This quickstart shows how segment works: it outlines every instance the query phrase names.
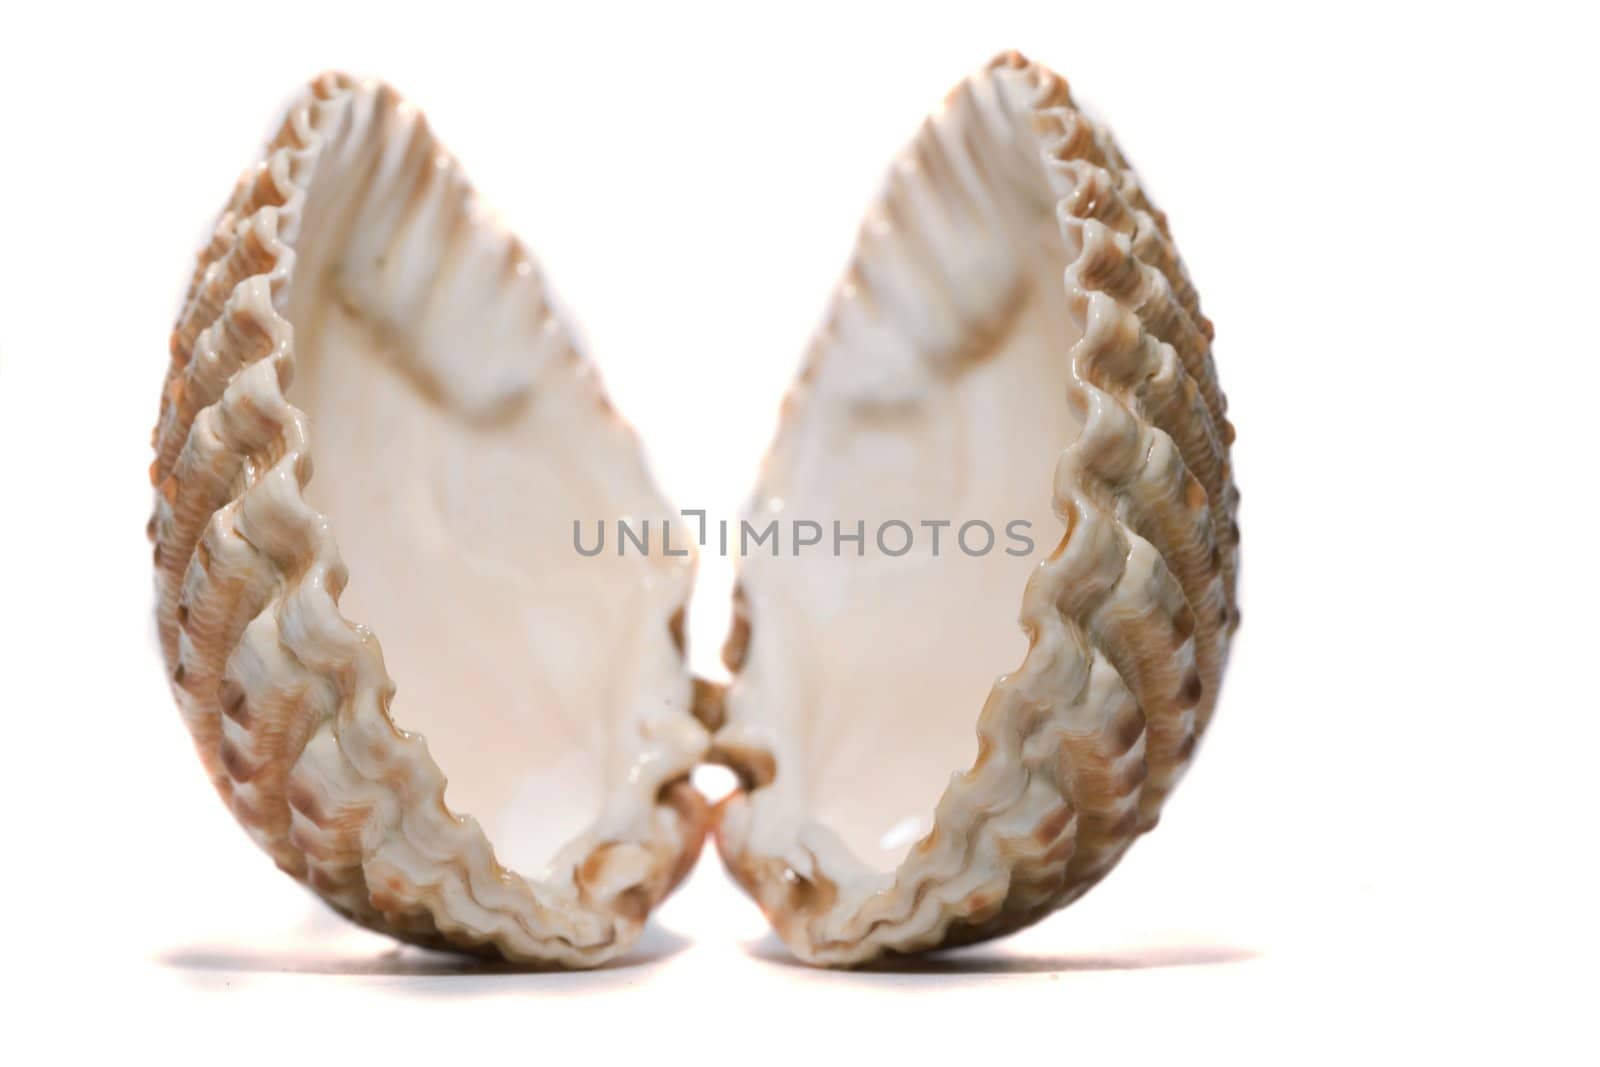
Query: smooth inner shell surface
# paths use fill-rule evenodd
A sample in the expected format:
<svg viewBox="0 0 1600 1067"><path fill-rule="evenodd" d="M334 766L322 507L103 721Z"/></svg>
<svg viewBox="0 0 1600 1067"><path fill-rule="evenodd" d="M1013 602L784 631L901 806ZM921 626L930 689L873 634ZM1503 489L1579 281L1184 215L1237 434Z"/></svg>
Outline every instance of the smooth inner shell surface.
<svg viewBox="0 0 1600 1067"><path fill-rule="evenodd" d="M539 876L582 858L558 854L585 831L608 800L628 794L627 776L642 754L625 740L639 708L688 710L689 684L671 634L672 615L688 595L690 560L609 552L582 559L573 548L571 521L621 515L660 519L669 512L650 484L630 435L612 420L591 376L542 302L525 260L470 258L482 254L467 223L406 205L407 199L460 196L446 177L425 167L414 178L381 188L352 174L307 205L307 228L320 233L323 211L358 210L344 254L297 293L288 315L296 337L297 371L288 399L308 416L316 445L316 475L306 487L309 502L330 519L354 574L340 605L350 618L378 620L398 694L393 709L397 720L428 738L431 752L452 775L445 799L454 810L475 814L507 866Z"/></svg>
<svg viewBox="0 0 1600 1067"><path fill-rule="evenodd" d="M891 872L931 826L933 806L950 777L977 757L976 715L996 678L1020 662L1028 643L1017 625L1018 591L1064 533L1047 489L1058 456L1080 428L1066 401L1069 367L1062 354L1078 337L1060 280L1067 261L1058 241L1040 242L1022 203L1001 199L988 211L950 217L915 199L931 167L950 166L946 180L959 181L957 160L935 161L936 141L921 160L908 156L892 177L904 218L869 222L863 258L903 258L881 269L910 276L873 287L883 276L864 271L830 335L830 357L815 360L790 409L791 420L766 466L751 525L776 520L786 536L806 517L822 526L820 545L752 552L740 567L754 650L772 658L749 661L733 693L733 705L770 727L778 775L761 799L809 821L807 832L840 863ZM925 247L894 248L907 226L916 228ZM1003 257L970 254L985 248L1006 250Z"/></svg>

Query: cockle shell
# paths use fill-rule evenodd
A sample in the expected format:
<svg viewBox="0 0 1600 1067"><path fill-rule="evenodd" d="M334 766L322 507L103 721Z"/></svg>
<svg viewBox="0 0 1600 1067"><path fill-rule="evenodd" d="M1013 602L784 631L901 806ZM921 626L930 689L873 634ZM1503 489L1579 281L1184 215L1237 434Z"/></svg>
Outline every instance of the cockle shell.
<svg viewBox="0 0 1600 1067"><path fill-rule="evenodd" d="M596 965L628 947L649 911L693 865L706 829L707 806L686 780L706 749L679 638L693 563L662 556L594 559L575 585L565 523L573 513L666 514L630 430L613 415L596 379L547 301L529 254L489 218L417 113L385 86L326 75L295 101L263 161L244 175L203 252L175 331L152 468L159 633L178 701L217 789L262 848L347 917L407 940L574 966ZM453 809L504 813L495 839L548 866L520 875L503 868L478 821L445 807L445 780L430 747L450 766ZM341 613L379 623L403 688L397 693L374 634ZM341 547L361 563L348 589ZM571 840L549 861L550 836ZM396 728L391 714L429 739Z"/></svg>
<svg viewBox="0 0 1600 1067"><path fill-rule="evenodd" d="M715 726L714 753L740 771L747 788L720 806L717 837L729 871L755 896L790 949L805 960L837 965L987 938L1016 929L1077 898L1110 870L1136 836L1151 828L1211 717L1234 626L1238 536L1228 450L1233 436L1210 356L1211 332L1166 227L1108 133L1077 110L1061 78L1011 53L956 89L897 161L792 392L751 512L882 522L1024 518L1049 552L1045 559L855 552L813 561L754 554L744 561L729 666L737 673ZM1025 647L1012 638L1019 590Z"/></svg>
<svg viewBox="0 0 1600 1067"><path fill-rule="evenodd" d="M1234 627L1238 539L1225 406L1210 359L1211 333L1161 217L1106 132L1077 111L1060 79L1012 53L956 89L897 162L788 401L749 514L862 525L954 519L1031 529L1039 553L936 551L752 555L742 561L726 687L689 677L682 633L694 557L652 552L577 558L567 537L577 516L672 516L544 292L529 254L491 220L414 110L383 85L325 75L296 100L262 163L245 174L201 257L174 335L152 466L159 631L174 690L216 789L275 862L353 920L410 941L568 966L593 966L621 953L692 864L712 823L725 864L801 959L834 965L972 941L1016 929L1083 894L1156 819L1211 716ZM742 785L712 812L687 778L705 760L732 766Z"/></svg>

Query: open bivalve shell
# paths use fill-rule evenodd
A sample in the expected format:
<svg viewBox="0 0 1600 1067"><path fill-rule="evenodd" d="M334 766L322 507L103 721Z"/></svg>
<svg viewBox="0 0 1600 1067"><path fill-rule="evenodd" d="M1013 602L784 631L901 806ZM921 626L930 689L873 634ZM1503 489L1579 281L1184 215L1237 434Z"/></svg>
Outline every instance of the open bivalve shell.
<svg viewBox="0 0 1600 1067"><path fill-rule="evenodd" d="M1212 714L1234 627L1238 536L1227 423L1204 318L1167 228L1107 133L1076 110L1062 80L1012 53L956 89L896 162L790 396L744 525L784 531L742 558L725 687L689 677L682 627L694 560L664 550L574 553L572 521L594 515L672 523L678 547L696 538L653 487L638 448L548 302L529 254L489 218L416 113L386 86L325 75L295 102L262 163L245 174L200 261L175 332L152 465L159 630L175 693L214 785L275 862L353 920L409 941L565 966L595 966L628 948L651 910L689 871L712 822L725 863L801 959L843 965L1011 932L1082 895L1154 824ZM712 812L687 778L705 760L732 766L741 785Z"/></svg>

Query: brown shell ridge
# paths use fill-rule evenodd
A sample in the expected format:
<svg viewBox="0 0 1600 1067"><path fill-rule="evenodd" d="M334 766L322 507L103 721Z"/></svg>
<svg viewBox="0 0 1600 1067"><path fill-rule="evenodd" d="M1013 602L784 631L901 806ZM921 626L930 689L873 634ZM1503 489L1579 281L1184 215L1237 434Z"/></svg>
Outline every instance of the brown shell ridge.
<svg viewBox="0 0 1600 1067"><path fill-rule="evenodd" d="M269 752L265 759L249 760L239 753L253 750L256 740L247 729L234 730L230 745L229 731L225 727L220 756L225 765L231 765L236 794L235 805L236 812L262 843L290 871L305 865L294 854L286 838L288 818L288 804L281 794L275 795L269 792L263 803L241 805L237 795L241 779L251 788L263 768L298 758L298 752ZM283 576L290 579L303 578L321 552L313 537L306 537L299 546L289 545L282 558L261 560L264 564L288 572ZM303 454L303 431L297 415L291 414L285 402L283 411L278 414L280 435L277 441L279 451L298 460ZM275 510L270 496L261 506L270 512L264 519L254 525L260 530L279 534L295 526L295 519L299 518L304 527L318 520L284 514L285 502L279 501ZM307 701L295 701L292 694L253 694L244 689L234 704L235 710L252 696L256 697L258 707L270 707L276 699L284 703L287 712L298 708L314 712L314 705ZM267 467L269 473L282 474L271 456L257 453L249 455L250 461ZM257 617L257 633L262 621L271 615L276 625L283 605L281 598ZM300 732L290 728L276 730L264 724L273 721L257 712L250 717L263 720L262 731L270 736L274 732L290 734ZM212 643L224 657L237 635L225 633L223 641ZM272 640L263 642L270 650L282 653L292 652L283 641ZM255 486L250 486L239 499L241 509L246 509L254 499ZM218 511L217 529L227 528L232 509ZM275 154L273 161L263 171L270 174L280 173L281 154ZM259 407L259 399L248 397L241 402L244 406ZM294 492L297 496L304 478L296 471ZM346 907L353 911L361 910L360 901L345 901ZM262 257L252 256L248 260L258 266L263 266ZM442 780L435 791L442 809ZM250 449L250 444L236 441L235 449ZM342 568L335 564L339 576L337 584L342 585ZM249 539L235 537L242 545L250 546ZM208 559L216 559L219 553L214 550L206 555ZM283 258L292 261L292 254L285 248ZM315 691L314 675L307 691ZM230 254L229 261L236 261L242 257ZM291 436L300 447L290 446ZM262 220L270 227L273 219ZM256 233L261 231L251 228L245 232ZM323 637L337 636L335 631ZM247 650L252 646L247 642L243 647ZM234 379L242 385L245 379ZM233 720L240 718L236 711ZM293 434L287 431L293 425Z"/></svg>
<svg viewBox="0 0 1600 1067"><path fill-rule="evenodd" d="M302 491L311 474L304 419L283 396L293 367L292 329L283 315L297 256L290 242L328 138L375 116L381 122L401 107L394 91L331 74L318 80L291 110L264 163L242 178L197 266L172 344L172 360L155 439L157 503L150 530L156 545L160 629L175 688L208 770L239 819L278 863L359 922L426 944L488 949L514 959L592 966L626 948L642 921L638 894L652 904L665 895L704 828L678 809L653 841L601 843L645 855L648 872L634 889L603 900L591 895L582 872L558 895L501 867L474 819L452 815L444 805L444 778L421 740L395 728L387 713L393 691L375 637L346 621L336 607L346 576L326 520L306 504ZM457 221L503 243L506 270L527 261L515 239L473 217ZM426 130L411 117L406 159L419 145L443 161Z"/></svg>
<svg viewBox="0 0 1600 1067"><path fill-rule="evenodd" d="M1152 207L1109 136L1073 108L1064 80L1012 53L952 93L945 110L906 150L921 174L955 174L935 126L953 122L971 158L961 180L943 184L953 212L973 214L970 176L976 171L991 196L1011 196L1055 214L1070 255L1064 283L1083 337L1068 355L1084 430L1061 457L1054 493L1068 528L1061 544L1028 580L1020 618L1031 642L1021 667L997 682L979 719L980 756L944 791L933 828L883 887L860 898L831 883L813 853L789 862L741 852L744 809L735 803L720 838L730 870L756 896L794 952L812 962L843 963L975 940L1017 928L1078 897L1106 874L1138 835L1151 827L1192 753L1212 709L1233 624L1237 541L1228 447L1233 435L1208 348L1212 333L1161 215ZM808 364L824 357L847 302L895 283L897 266L880 264L878 250L896 246L868 230ZM902 207L906 190L893 183L879 212L902 226L901 247L924 248L930 243ZM784 408L790 427L807 389L805 373ZM1046 707L1029 697L1042 691L1060 694Z"/></svg>
<svg viewBox="0 0 1600 1067"><path fill-rule="evenodd" d="M1108 134L1074 111L1063 79L1011 56L999 65L1022 74L1035 85L1033 129L1042 136L1046 163L1055 178L1063 163L1071 180L1056 210L1067 247L1078 250L1065 275L1070 309L1084 333L1070 356L1085 423L1079 439L1063 455L1057 478L1058 508L1069 517L1068 541L1081 532L1078 522L1098 509L1126 528L1134 559L1142 559L1150 591L1141 599L1152 609L1135 615L1113 608L1111 623L1073 613L1134 689L1149 730L1147 761L1149 772L1137 824L1110 828L1104 851L1114 860L1136 834L1149 828L1191 752L1212 706L1221 671L1217 646L1224 621L1209 609L1232 594L1231 571L1213 536L1211 502L1224 500L1229 480L1226 449L1217 442L1231 438L1208 347L1210 327L1204 319L1161 216L1155 215ZM1084 889L1110 867L1091 864L1081 877ZM1173 356L1174 337L1187 353L1180 366ZM1153 267L1132 249L1135 239L1146 249ZM1204 486L1190 474L1191 466L1209 475ZM1071 872L1063 896L1072 897Z"/></svg>
<svg viewBox="0 0 1600 1067"><path fill-rule="evenodd" d="M1064 79L1011 53L994 61L995 69L1022 71L1035 83L1036 105L1031 124L1044 144L1049 165L1067 192L1058 208L1064 227L1071 218L1097 221L1128 238L1126 250L1142 275L1158 273L1165 285L1146 280L1142 295L1130 304L1154 337L1173 346L1190 380L1205 403L1204 418L1193 412L1185 434L1203 433L1212 443L1208 457L1185 441L1185 459L1201 478L1210 495L1222 551L1230 631L1236 624L1237 492L1232 483L1228 448L1234 438L1209 348L1215 329L1200 311L1198 297L1173 244L1166 218L1147 200L1138 179L1109 135L1072 108Z"/></svg>
<svg viewBox="0 0 1600 1067"><path fill-rule="evenodd" d="M1092 328L1099 323L1109 334L1083 362L1081 378L1115 395L1126 406L1177 443L1185 467L1201 482L1211 514L1211 560L1184 560L1158 537L1157 541L1184 581L1185 594L1200 617L1199 634L1205 694L1197 712L1201 730L1213 711L1229 636L1237 624L1238 493L1233 484L1229 451L1234 435L1209 348L1215 330L1199 309L1198 298L1173 244L1165 216L1152 206L1112 138L1070 107L1070 96L1063 79L1012 54L996 59L996 67L1025 71L1036 87L1033 127L1042 139L1051 176L1068 191L1056 208L1063 238L1082 252L1066 274L1075 314ZM1206 587L1220 573L1220 599L1207 594ZM1213 604L1221 615L1221 625L1213 625Z"/></svg>

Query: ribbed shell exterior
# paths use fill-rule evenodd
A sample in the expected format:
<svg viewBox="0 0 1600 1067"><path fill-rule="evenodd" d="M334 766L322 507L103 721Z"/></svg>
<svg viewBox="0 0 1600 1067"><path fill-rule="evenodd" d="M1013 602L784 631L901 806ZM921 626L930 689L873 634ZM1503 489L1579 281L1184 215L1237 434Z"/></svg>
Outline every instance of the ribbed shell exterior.
<svg viewBox="0 0 1600 1067"><path fill-rule="evenodd" d="M1084 428L1059 459L1052 493L1066 536L1026 583L1020 617L1030 645L1021 666L996 683L979 717L979 757L939 799L932 830L900 865L889 887L862 897L833 883L818 855L766 855L753 848L748 797L737 793L719 808L718 842L730 872L757 900L789 947L805 961L843 965L992 937L1022 927L1081 896L1110 870L1137 836L1151 829L1212 716L1237 613L1238 501L1228 455L1233 436L1211 357L1212 331L1173 244L1165 218L1150 202L1108 133L1077 110L1062 78L1012 53L958 88L906 151L918 186L893 185L872 216L904 225L932 205L973 216L973 197L1024 197L1046 218L1052 210L1069 266L1064 279L1069 309L1083 336L1061 355L1072 366L1069 396ZM838 332L906 301L874 300L874 293L927 285L901 247L938 248L937 234L867 231L807 362L826 360ZM716 749L756 791L772 778L771 760L743 723L729 721L715 739ZM737 671L759 620L740 609L729 665ZM808 373L785 403L785 432L805 414ZM969 156L954 168L944 154L954 144ZM957 174L978 174L985 187L974 189Z"/></svg>
<svg viewBox="0 0 1600 1067"><path fill-rule="evenodd" d="M489 220L418 114L386 86L327 74L294 101L262 164L245 173L200 257L172 341L170 367L154 439L156 506L149 530L154 546L160 639L176 697L211 779L240 822L279 865L353 920L407 940L537 963L591 967L620 953L635 939L648 912L691 868L707 825L706 807L685 779L704 751L703 732L687 715L660 739L661 751L638 786L649 793L636 823L597 844L560 884L531 882L499 865L478 823L445 808L444 778L420 738L398 729L387 712L394 691L374 634L342 617L337 604L347 576L329 522L305 501L312 452L306 419L284 396L295 367L295 339L287 311L297 287L296 264L329 236L303 227L309 193L337 171L400 193L394 241L423 240L425 229L406 220L426 217L452 235L452 249L438 249L440 292L474 284L504 287L496 312L532 316L543 359L573 380L594 405L596 446L636 454L632 432L611 414L598 384L550 310L527 251Z"/></svg>

